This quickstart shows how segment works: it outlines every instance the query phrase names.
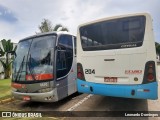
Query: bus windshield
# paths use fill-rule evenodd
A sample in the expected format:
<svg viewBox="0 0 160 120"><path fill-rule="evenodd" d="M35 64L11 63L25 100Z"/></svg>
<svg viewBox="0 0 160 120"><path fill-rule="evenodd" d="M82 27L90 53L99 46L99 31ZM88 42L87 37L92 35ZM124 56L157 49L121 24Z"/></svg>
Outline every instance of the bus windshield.
<svg viewBox="0 0 160 120"><path fill-rule="evenodd" d="M45 36L33 38L19 42L16 52L16 56L14 61L13 64L13 79L11 79L15 82L25 82L32 81L36 82L40 80L51 80L54 78L53 73L54 53L54 49L56 38L56 36L51 35L49 36Z"/></svg>
<svg viewBox="0 0 160 120"><path fill-rule="evenodd" d="M80 35L81 39L82 47L84 51L105 50L112 49L118 49L127 48L138 47L142 46L143 42L144 35L145 29L145 24L146 20L145 16L133 16L131 17L127 17L109 20L83 26L80 29Z"/></svg>

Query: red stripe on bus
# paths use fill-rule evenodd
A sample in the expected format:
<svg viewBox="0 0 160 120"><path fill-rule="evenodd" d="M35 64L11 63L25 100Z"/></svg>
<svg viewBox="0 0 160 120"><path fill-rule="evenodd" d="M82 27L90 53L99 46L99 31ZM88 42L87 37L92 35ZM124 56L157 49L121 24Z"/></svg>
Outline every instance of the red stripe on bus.
<svg viewBox="0 0 160 120"><path fill-rule="evenodd" d="M24 88L25 86L26 85L16 83L12 83L11 86L14 88Z"/></svg>
<svg viewBox="0 0 160 120"><path fill-rule="evenodd" d="M54 77L54 75L52 74L34 74L33 77L34 76L36 80L44 80L53 79ZM26 80L30 81L31 80L35 80L32 78L32 75L27 75L26 75Z"/></svg>

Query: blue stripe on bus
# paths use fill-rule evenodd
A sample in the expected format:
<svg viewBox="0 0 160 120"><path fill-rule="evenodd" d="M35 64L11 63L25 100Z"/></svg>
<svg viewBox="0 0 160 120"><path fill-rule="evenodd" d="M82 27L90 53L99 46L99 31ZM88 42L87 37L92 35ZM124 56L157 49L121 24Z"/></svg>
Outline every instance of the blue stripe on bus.
<svg viewBox="0 0 160 120"><path fill-rule="evenodd" d="M95 83L85 81L78 79L77 78L77 82L78 92L85 93L101 95L108 96L121 97L130 98L147 99L158 99L158 82L154 82L147 84L131 85L111 85L107 84ZM132 94L133 90L135 94L133 96Z"/></svg>

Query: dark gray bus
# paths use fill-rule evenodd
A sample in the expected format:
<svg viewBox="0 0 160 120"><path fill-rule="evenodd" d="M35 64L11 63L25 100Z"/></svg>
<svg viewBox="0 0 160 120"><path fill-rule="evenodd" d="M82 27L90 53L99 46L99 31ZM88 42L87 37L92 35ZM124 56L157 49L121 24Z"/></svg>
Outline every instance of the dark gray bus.
<svg viewBox="0 0 160 120"><path fill-rule="evenodd" d="M62 99L76 92L77 91L76 84L77 73L76 66L76 37L66 32L53 32L49 33L44 33L35 35L21 40L18 44L17 49L15 53L15 58L13 63L12 84L11 83L12 89L12 93L15 99L18 99L28 101L52 102L54 102Z"/></svg>

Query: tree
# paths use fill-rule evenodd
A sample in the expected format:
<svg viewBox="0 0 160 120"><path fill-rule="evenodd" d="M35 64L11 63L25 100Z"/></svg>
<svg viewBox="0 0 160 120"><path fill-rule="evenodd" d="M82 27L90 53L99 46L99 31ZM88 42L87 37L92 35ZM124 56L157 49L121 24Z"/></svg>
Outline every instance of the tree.
<svg viewBox="0 0 160 120"><path fill-rule="evenodd" d="M60 24L56 24L53 28L51 21L50 21L47 19L43 19L43 21L42 21L40 26L38 27L41 33L47 32L58 31L70 31L65 27L64 27Z"/></svg>
<svg viewBox="0 0 160 120"><path fill-rule="evenodd" d="M50 32L54 30L53 29L51 22L47 19L44 19L41 23L41 25L39 27L40 32L42 33L46 32Z"/></svg>
<svg viewBox="0 0 160 120"><path fill-rule="evenodd" d="M69 31L68 28L64 27L60 24L56 24L53 30L54 31L67 31L68 32Z"/></svg>
<svg viewBox="0 0 160 120"><path fill-rule="evenodd" d="M159 61L160 59L160 44L157 42L155 42L156 50L157 55L159 56Z"/></svg>
<svg viewBox="0 0 160 120"><path fill-rule="evenodd" d="M9 56L9 52L11 51L15 51L16 50L16 46L14 49L13 44L11 41L12 40L6 40L5 39L1 40L2 47L1 45L0 49L0 57L3 57L4 55L4 58L1 58L0 61L3 67L5 76L4 78L6 79L10 77L11 66L12 60Z"/></svg>

